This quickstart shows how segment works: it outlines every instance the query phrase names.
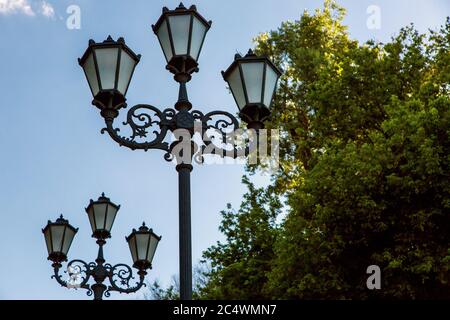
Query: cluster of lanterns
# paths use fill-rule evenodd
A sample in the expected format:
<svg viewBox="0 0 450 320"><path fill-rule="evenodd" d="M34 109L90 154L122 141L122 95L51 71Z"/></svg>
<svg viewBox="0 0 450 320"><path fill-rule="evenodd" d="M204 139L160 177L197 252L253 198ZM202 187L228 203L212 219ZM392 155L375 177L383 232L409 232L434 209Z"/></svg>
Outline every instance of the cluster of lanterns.
<svg viewBox="0 0 450 320"><path fill-rule="evenodd" d="M61 215L55 222L48 221L47 225L43 230L48 252L48 259L57 265L67 261L67 255L73 240L78 230L75 228ZM92 237L100 241L104 241L111 237L111 230L120 207L112 202L103 194L97 201L91 200L86 210L92 230ZM158 236L144 224L137 230L133 229L130 235L126 237L134 264L134 267L140 270L145 270L151 268L152 260L161 237Z"/></svg>
<svg viewBox="0 0 450 320"><path fill-rule="evenodd" d="M91 40L88 48L79 61L91 89L95 105L102 110L112 110L116 111L122 107L126 101L125 97L135 68L140 59L140 55L136 55L125 43L124 39L120 38L116 41L109 37L105 41L98 43ZM152 29L157 36L167 62L167 69L173 73L177 82L189 82L192 73L198 71L198 60L206 34L212 23L203 18L197 11L195 6L186 9L182 4L174 10L163 9L163 13ZM222 72L224 80L228 83L240 112L241 119L248 123L264 121L270 114L270 106L281 71L266 57L258 57L250 50L248 54L244 56L236 55L234 61L225 72Z"/></svg>

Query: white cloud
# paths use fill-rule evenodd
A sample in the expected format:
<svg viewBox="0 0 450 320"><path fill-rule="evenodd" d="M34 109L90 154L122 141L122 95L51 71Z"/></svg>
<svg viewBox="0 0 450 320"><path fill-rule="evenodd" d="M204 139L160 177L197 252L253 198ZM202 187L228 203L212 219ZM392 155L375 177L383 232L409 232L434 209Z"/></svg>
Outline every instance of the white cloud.
<svg viewBox="0 0 450 320"><path fill-rule="evenodd" d="M51 4L44 0L39 1L31 0L0 0L0 15L23 14L29 16L34 16L38 14L44 16L48 18L55 18L55 10Z"/></svg>
<svg viewBox="0 0 450 320"><path fill-rule="evenodd" d="M42 1L41 6L41 11L40 11L45 17L54 18L55 14L55 11L52 5L45 1Z"/></svg>
<svg viewBox="0 0 450 320"><path fill-rule="evenodd" d="M0 0L0 14L4 14L4 15L20 13L23 14L30 16L34 16L35 14L31 6L28 1L29 0Z"/></svg>

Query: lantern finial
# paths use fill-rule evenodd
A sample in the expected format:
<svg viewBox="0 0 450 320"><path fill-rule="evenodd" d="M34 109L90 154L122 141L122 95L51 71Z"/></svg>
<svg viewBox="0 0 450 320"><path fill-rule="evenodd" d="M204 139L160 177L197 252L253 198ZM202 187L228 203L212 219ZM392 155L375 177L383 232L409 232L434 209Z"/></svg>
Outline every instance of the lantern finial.
<svg viewBox="0 0 450 320"><path fill-rule="evenodd" d="M256 55L252 49L250 48L247 53L246 56L247 57L256 57Z"/></svg>
<svg viewBox="0 0 450 320"><path fill-rule="evenodd" d="M139 231L148 231L149 230L144 221L142 225L139 229Z"/></svg>
<svg viewBox="0 0 450 320"><path fill-rule="evenodd" d="M55 222L57 223L61 223L60 224L64 223L68 223L68 220L64 219L63 215L61 213L59 217Z"/></svg>

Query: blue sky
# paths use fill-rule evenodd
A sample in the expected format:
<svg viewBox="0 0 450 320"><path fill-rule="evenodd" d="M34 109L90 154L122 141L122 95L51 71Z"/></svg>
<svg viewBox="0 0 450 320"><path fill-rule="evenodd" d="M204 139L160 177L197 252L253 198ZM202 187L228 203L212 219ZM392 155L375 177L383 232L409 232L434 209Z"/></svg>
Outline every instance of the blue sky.
<svg viewBox="0 0 450 320"><path fill-rule="evenodd" d="M0 299L87 299L85 292L63 289L51 277L52 269L46 258L46 251L41 229L49 218L53 220L62 212L79 229L69 253L69 258L79 258L91 261L95 259L96 247L84 209L90 198L96 199L103 191L115 202L122 205L113 228L113 236L105 248L106 259L111 263L132 262L124 237L144 220L163 238L157 251L149 280L159 279L163 284L168 284L172 275L178 273L178 225L177 176L174 166L164 161L159 150L147 153L120 148L108 136L99 134L104 122L91 104L90 91L77 61L86 48L90 37L100 42L110 34L115 38L123 36L131 48L142 55L127 95L129 105L147 103L164 108L173 106L177 96L177 86L165 68L164 56L150 27L160 16L162 6L177 7L178 1L140 0L66 0L0 0L0 75L1 109L0 144L2 152L0 159L0 272L2 276ZM246 52L258 33L275 29L284 21L298 19L304 9L312 10L322 6L322 1L290 0L227 1L197 0L195 4L202 15L214 22L207 36L200 59L200 70L188 85L190 99L196 108L205 111L221 109L235 113L236 107L220 75L231 62L235 52ZM438 27L450 13L450 2L443 0L341 1L348 11L346 22L353 37L363 41L373 38L385 42L403 26L413 22L420 31ZM202 251L222 238L217 229L220 222L220 212L229 202L237 207L245 190L240 183L244 169L238 165L214 165L194 168L192 179L192 228L194 261L199 261ZM69 30L66 26L66 8L76 4L81 10L81 30ZM366 24L369 15L366 11L371 4L381 8L381 30L369 29ZM139 298L143 293L126 297L113 294L112 298ZM264 183L265 177L255 177L259 183Z"/></svg>

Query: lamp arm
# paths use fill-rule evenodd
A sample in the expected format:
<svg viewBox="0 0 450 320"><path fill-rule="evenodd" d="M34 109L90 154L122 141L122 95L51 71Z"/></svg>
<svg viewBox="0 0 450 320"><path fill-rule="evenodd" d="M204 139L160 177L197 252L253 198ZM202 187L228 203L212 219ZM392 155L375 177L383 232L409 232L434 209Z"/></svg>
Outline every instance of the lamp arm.
<svg viewBox="0 0 450 320"><path fill-rule="evenodd" d="M62 278L59 272L60 268L60 266L54 266L54 275L51 276L51 278L55 279L62 287L66 287L67 288L68 286L66 281L62 279Z"/></svg>
<svg viewBox="0 0 450 320"><path fill-rule="evenodd" d="M228 112L217 110L204 114L198 110L191 111L190 114L183 110L178 112L173 109L169 108L162 111L153 106L144 104L138 104L128 110L126 120L123 124L131 129L131 134L128 138L119 134L120 128L114 128L114 116L105 116L105 121L106 127L101 130L102 135L107 131L111 138L121 146L125 146L133 150L142 150L147 151L151 149L159 149L166 152L164 158L170 162L173 158L171 146L165 140L168 131L174 131L179 128L188 128L192 132L196 132L200 129L202 138L204 145L200 146L201 152L195 155L195 160L199 163L203 163L204 159L203 156L207 154L214 154L226 157L237 158L250 155L256 149L258 144L251 141L250 144L244 147L236 147L233 141L229 141L239 134L240 127L238 119L232 114ZM228 150L214 144L211 140L207 132L213 131L215 136L219 138L223 144L233 143L233 149ZM147 137L153 135L153 140L138 141ZM152 130L153 126L158 126L159 130Z"/></svg>
<svg viewBox="0 0 450 320"><path fill-rule="evenodd" d="M195 110L192 113L196 119L201 121L203 130L202 135L202 140L204 145L200 146L201 152L198 153L195 158L198 163L203 163L203 156L208 154L213 155L218 155L223 158L228 157L235 159L241 157L248 156L257 149L258 134L256 131L256 139L250 140L250 143L243 147L238 147L234 145L234 140L237 135L244 133L244 130L239 127L239 122L235 116L228 112L224 111L213 111L204 115L199 111ZM211 136L216 136L218 140L220 139L222 144L232 144L234 148L226 149L218 146L211 141ZM214 130L212 135L210 136L205 132L209 130ZM218 119L213 119L216 117L221 117Z"/></svg>
<svg viewBox="0 0 450 320"><path fill-rule="evenodd" d="M140 104L133 107L128 111L126 121L122 123L125 126L129 126L131 130L131 134L128 138L120 135L119 133L120 129L113 127L114 118L110 117L105 117L105 121L106 127L101 130L102 135L107 131L111 138L121 146L127 147L133 150L140 149L146 151L153 149L158 149L169 152L169 144L164 141L168 131L173 125L174 118L176 113L174 109L166 109L162 111L152 105ZM154 135L153 140L145 141L141 142L136 139L140 139L146 138L150 135ZM159 130L156 129L152 130L153 126L158 126Z"/></svg>
<svg viewBox="0 0 450 320"><path fill-rule="evenodd" d="M234 131L239 129L239 122L235 116L228 112L219 110L210 112L204 115L201 111L195 110L191 112L196 120L197 119L201 121L204 129L208 130L209 129L215 129L220 131L225 134L227 133L223 130L227 130L231 126ZM223 117L216 120L214 120L214 117Z"/></svg>
<svg viewBox="0 0 450 320"><path fill-rule="evenodd" d="M131 267L125 264L118 264L114 266L106 265L109 271L108 276L110 283L110 285L105 293L108 297L110 292L115 291L121 293L133 293L137 291L145 285L144 281L146 273L145 271L138 271L139 281L134 285L130 285L130 280L134 279L135 277L131 268Z"/></svg>
<svg viewBox="0 0 450 320"><path fill-rule="evenodd" d="M68 273L71 279L76 280L77 276L83 274L81 277L81 282L72 284L67 281L63 279L60 273L61 264L58 263L53 265L54 271L54 275L51 276L51 278L54 278L60 285L69 289L74 287L75 289L80 288L88 290L87 295L89 296L93 294L90 288L87 284L90 278L92 273L92 269L91 264L88 264L82 260L71 260L67 265L67 271L64 271L64 273Z"/></svg>

